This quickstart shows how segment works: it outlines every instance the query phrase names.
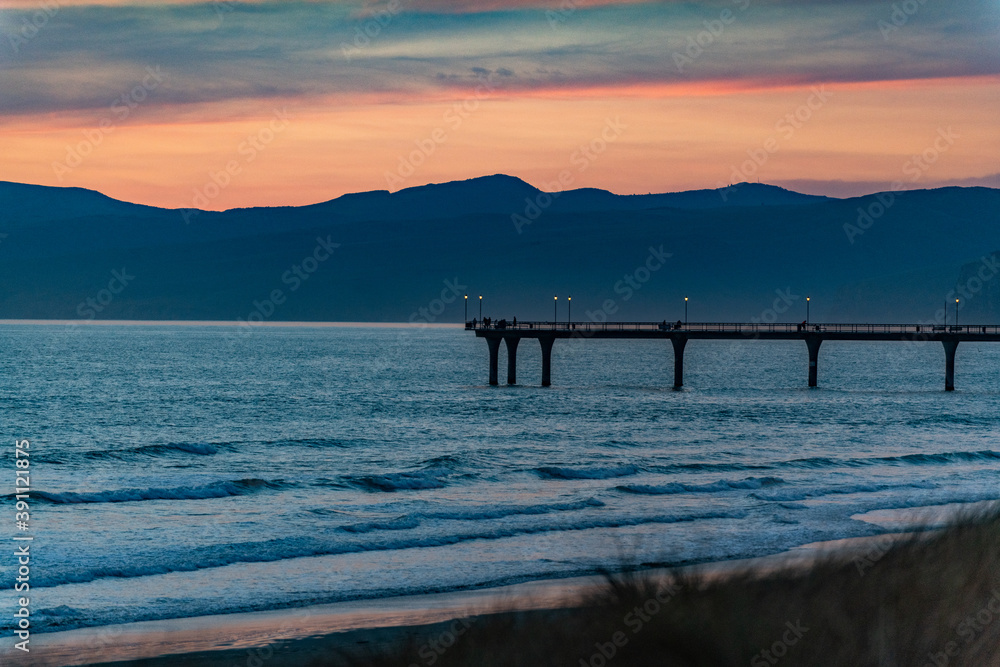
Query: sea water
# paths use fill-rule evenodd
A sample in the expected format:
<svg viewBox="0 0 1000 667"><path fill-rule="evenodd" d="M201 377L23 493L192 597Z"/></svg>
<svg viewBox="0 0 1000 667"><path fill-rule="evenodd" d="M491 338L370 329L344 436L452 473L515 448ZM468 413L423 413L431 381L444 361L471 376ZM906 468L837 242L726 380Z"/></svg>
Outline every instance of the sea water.
<svg viewBox="0 0 1000 667"><path fill-rule="evenodd" d="M0 405L6 449L0 533L9 546L14 535L14 440L30 440L31 627L37 632L134 621L269 609L402 594L466 589L587 573L624 564L671 565L758 556L821 540L878 534L887 530L856 518L861 512L1000 498L1000 345L962 343L958 352L956 393L944 393L944 355L940 343L825 343L819 355L819 389L807 389L807 346L795 341L693 341L687 346L684 391L672 391L672 350L666 341L556 341L553 353L553 387L540 388L540 346L525 339L519 349L518 387L489 387L487 343L464 330L381 327L85 326L9 324L0 326ZM0 557L0 589L12 590L18 564L11 555Z"/></svg>

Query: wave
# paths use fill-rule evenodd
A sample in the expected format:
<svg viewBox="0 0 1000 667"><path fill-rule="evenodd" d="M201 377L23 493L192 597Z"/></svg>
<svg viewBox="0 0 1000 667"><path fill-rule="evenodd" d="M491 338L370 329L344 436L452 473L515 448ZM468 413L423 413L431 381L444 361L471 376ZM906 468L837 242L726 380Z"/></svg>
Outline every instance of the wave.
<svg viewBox="0 0 1000 667"><path fill-rule="evenodd" d="M690 463L684 464L678 463L658 466L652 469L658 472L664 473L685 472L713 472L717 473L726 472L747 472L773 469L776 465L764 464L715 463Z"/></svg>
<svg viewBox="0 0 1000 667"><path fill-rule="evenodd" d="M171 457L212 456L229 447L229 443L171 443L167 444L156 444L114 449L98 449L86 451L72 451L57 453L45 452L39 455L38 460L43 463L62 465L78 459L96 460L134 461L149 457Z"/></svg>
<svg viewBox="0 0 1000 667"><path fill-rule="evenodd" d="M403 530L419 527L421 519L432 520L467 521L484 521L516 516L534 516L559 512L567 512L593 508L605 507L605 503L594 498L574 502L519 506L513 506L484 509L457 510L433 512L420 512L409 514L389 520L367 522L339 527L339 530L352 533L365 533L383 530Z"/></svg>
<svg viewBox="0 0 1000 667"><path fill-rule="evenodd" d="M629 493L648 495L670 495L684 493L717 493L735 490L754 490L784 484L785 480L775 477L750 477L736 481L724 480L707 484L696 484L670 483L663 485L623 485L614 487L618 490Z"/></svg>
<svg viewBox="0 0 1000 667"><path fill-rule="evenodd" d="M39 490L32 490L33 499L54 504L77 504L133 502L152 500L183 500L208 499L247 495L265 490L285 488L287 484L253 478L233 481L218 481L206 485L170 488L122 489L93 492L68 492L56 493Z"/></svg>
<svg viewBox="0 0 1000 667"><path fill-rule="evenodd" d="M744 519L749 515L743 511L709 511L709 512L621 517L590 517L567 523L515 527L509 526L480 526L466 533L362 542L337 540L325 541L311 537L277 538L273 540L200 547L168 554L160 552L147 556L147 564L136 554L130 554L128 560L116 565L105 564L95 567L83 566L76 570L53 573L49 570L39 576L39 588L88 582L104 578L133 578L216 568L238 563L263 563L310 557L448 546L474 540L494 540L543 533L634 526L652 524L671 524L709 520ZM5 585L4 578L0 576L0 585Z"/></svg>
<svg viewBox="0 0 1000 667"><path fill-rule="evenodd" d="M850 484L838 486L820 487L812 489L787 489L764 493L756 492L749 494L755 499L772 502L792 502L825 496L864 493L876 493L889 490L912 489L926 490L940 488L936 483L927 481L902 484Z"/></svg>
<svg viewBox="0 0 1000 667"><path fill-rule="evenodd" d="M475 521L502 518L513 516L527 516L579 510L593 508L604 507L605 503L595 498L572 502L521 506L510 506L498 508L481 510L459 510L435 512L422 512L416 515L428 519L467 521Z"/></svg>
<svg viewBox="0 0 1000 667"><path fill-rule="evenodd" d="M403 490L420 490L445 488L446 484L442 479L443 475L435 475L428 471L410 472L391 473L379 475L349 476L345 478L349 485L369 492L391 492Z"/></svg>
<svg viewBox="0 0 1000 667"><path fill-rule="evenodd" d="M913 465L938 465L954 463L994 462L1000 460L1000 452L989 450L967 451L858 458L813 457L754 464L726 463L682 463L653 466L649 470L665 474L681 472L749 472L793 468L798 469L855 468L892 464Z"/></svg>
<svg viewBox="0 0 1000 667"><path fill-rule="evenodd" d="M130 460L144 456L163 456L186 455L209 456L217 454L220 450L221 445L206 443L172 443L170 444L157 444L121 449L97 450L86 452L84 456L91 459L107 459Z"/></svg>
<svg viewBox="0 0 1000 667"><path fill-rule="evenodd" d="M988 450L974 451L948 452L931 454L914 454L893 456L841 459L822 457L795 459L776 464L778 466L814 469L836 467L857 467L890 464L921 465L936 465L960 462L971 462L994 461L1000 460L1000 452Z"/></svg>
<svg viewBox="0 0 1000 667"><path fill-rule="evenodd" d="M897 462L918 465L963 462L995 461L1000 460L1000 452L988 450L976 451L955 452L934 454L915 454L882 458L877 460L888 462Z"/></svg>
<svg viewBox="0 0 1000 667"><path fill-rule="evenodd" d="M613 466L595 466L576 468L548 466L536 468L535 472L544 478L568 480L594 480L609 479L634 475L640 472L637 466L630 464L624 464Z"/></svg>
<svg viewBox="0 0 1000 667"><path fill-rule="evenodd" d="M383 521L375 521L342 526L337 529L339 530L351 533L366 533L375 531L390 530L404 530L416 528L420 525L419 519L411 516L403 516L394 519Z"/></svg>

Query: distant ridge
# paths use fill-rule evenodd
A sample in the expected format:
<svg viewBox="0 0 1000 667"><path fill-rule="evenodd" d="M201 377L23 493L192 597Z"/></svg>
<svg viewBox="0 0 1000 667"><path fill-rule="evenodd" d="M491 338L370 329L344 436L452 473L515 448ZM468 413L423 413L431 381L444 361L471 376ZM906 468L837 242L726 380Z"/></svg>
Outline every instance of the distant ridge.
<svg viewBox="0 0 1000 667"><path fill-rule="evenodd" d="M329 201L297 207L254 207L231 209L244 214L276 208L337 215L346 220L379 219L432 219L484 213L516 213L522 211L544 192L519 178L499 174L464 180L410 187L393 193L383 190L347 194ZM660 208L701 209L730 207L798 205L828 201L827 197L801 194L772 185L743 183L719 190L708 189L682 192L639 195L617 195L601 189L583 188L556 193L549 208L555 211L574 212L601 210L639 210ZM170 210L119 201L95 191L82 188L32 185L0 181L0 206L19 224L102 215L147 215Z"/></svg>
<svg viewBox="0 0 1000 667"><path fill-rule="evenodd" d="M971 323L1000 314L1000 269L994 270L996 248L1000 248L1000 189L955 187L844 199L805 195L766 184L740 183L726 189L624 196L590 187L548 194L514 176L494 175L462 181L348 195L309 206L244 208L221 212L164 209L121 202L94 191L0 182L0 319L240 320L458 322L465 316L464 294L486 296L483 315L537 319L552 317L553 295L572 294L574 319L674 321L683 314L683 297L690 296L693 321L802 321L805 295L811 296L812 317L831 320L933 322L944 303L962 297L961 321ZM478 314L478 298L469 305L469 315Z"/></svg>
<svg viewBox="0 0 1000 667"><path fill-rule="evenodd" d="M517 177L500 174L459 181L410 187L394 193L382 191L348 195L312 206L331 212L356 216L361 215L359 207L369 215L376 211L377 217L389 216L402 219L424 219L486 213L521 213L532 204L563 213L599 210L625 210L632 211L661 208L696 209L769 205L798 205L828 201L827 197L801 194L770 185L743 183L721 190L702 190L642 195L617 195L601 189L583 188L548 194ZM544 205L548 198L539 196L544 194L554 195L550 204Z"/></svg>

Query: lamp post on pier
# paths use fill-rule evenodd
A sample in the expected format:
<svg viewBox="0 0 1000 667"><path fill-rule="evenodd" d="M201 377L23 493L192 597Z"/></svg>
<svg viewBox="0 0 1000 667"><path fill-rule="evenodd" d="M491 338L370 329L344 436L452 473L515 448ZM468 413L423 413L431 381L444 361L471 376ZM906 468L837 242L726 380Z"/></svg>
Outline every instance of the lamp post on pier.
<svg viewBox="0 0 1000 667"><path fill-rule="evenodd" d="M554 329L557 322L557 305L558 297L556 294L554 297L554 310L553 327Z"/></svg>
<svg viewBox="0 0 1000 667"><path fill-rule="evenodd" d="M685 304L685 325L689 324L688 323L688 304L689 298L685 296L684 300Z"/></svg>
<svg viewBox="0 0 1000 667"><path fill-rule="evenodd" d="M481 294L479 297L479 317L480 323L482 320L482 303L483 297Z"/></svg>
<svg viewBox="0 0 1000 667"><path fill-rule="evenodd" d="M465 313L464 311L464 322L468 322L467 314L468 308L468 296L466 293L464 296Z"/></svg>
<svg viewBox="0 0 1000 667"><path fill-rule="evenodd" d="M955 298L955 326L958 327L959 323L958 319L959 303L960 302L959 298Z"/></svg>
<svg viewBox="0 0 1000 667"><path fill-rule="evenodd" d="M567 321L568 325L568 329L571 325L571 296L569 296L568 299L568 317Z"/></svg>
<svg viewBox="0 0 1000 667"><path fill-rule="evenodd" d="M806 321L807 325L809 324L810 320L810 304L811 298L807 296L807 316Z"/></svg>

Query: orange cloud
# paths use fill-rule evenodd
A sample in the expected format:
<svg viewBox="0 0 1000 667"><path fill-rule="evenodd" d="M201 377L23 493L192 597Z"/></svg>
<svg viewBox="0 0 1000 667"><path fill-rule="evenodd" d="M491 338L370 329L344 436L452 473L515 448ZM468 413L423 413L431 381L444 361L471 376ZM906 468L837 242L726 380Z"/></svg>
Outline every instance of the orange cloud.
<svg viewBox="0 0 1000 667"><path fill-rule="evenodd" d="M778 148L745 179L772 182L800 179L890 182L904 178L904 163L931 145L939 129L951 127L960 138L914 185L974 178L995 172L1000 139L993 111L1000 96L1000 82L993 78L974 81L944 80L899 85L888 91L868 84L830 85L831 98L794 126L779 124L809 103L810 87L668 95L650 89L629 95L579 94L558 99L544 95L509 95L473 100L463 98L344 104L336 101L290 100L248 114L245 104L233 102L202 108L203 115L139 117L105 135L81 162L59 178L52 167L93 136L93 118L23 116L4 120L5 159L0 168L0 179L94 188L121 199L176 208L198 205L213 209L258 205L310 204L353 191L392 189L494 173L509 173L544 188L558 182L563 171L571 176L568 187L601 187L621 193L639 193L721 186L772 138ZM279 107L286 106L290 123L279 131L269 130ZM610 121L624 128L611 139L605 129Z"/></svg>

